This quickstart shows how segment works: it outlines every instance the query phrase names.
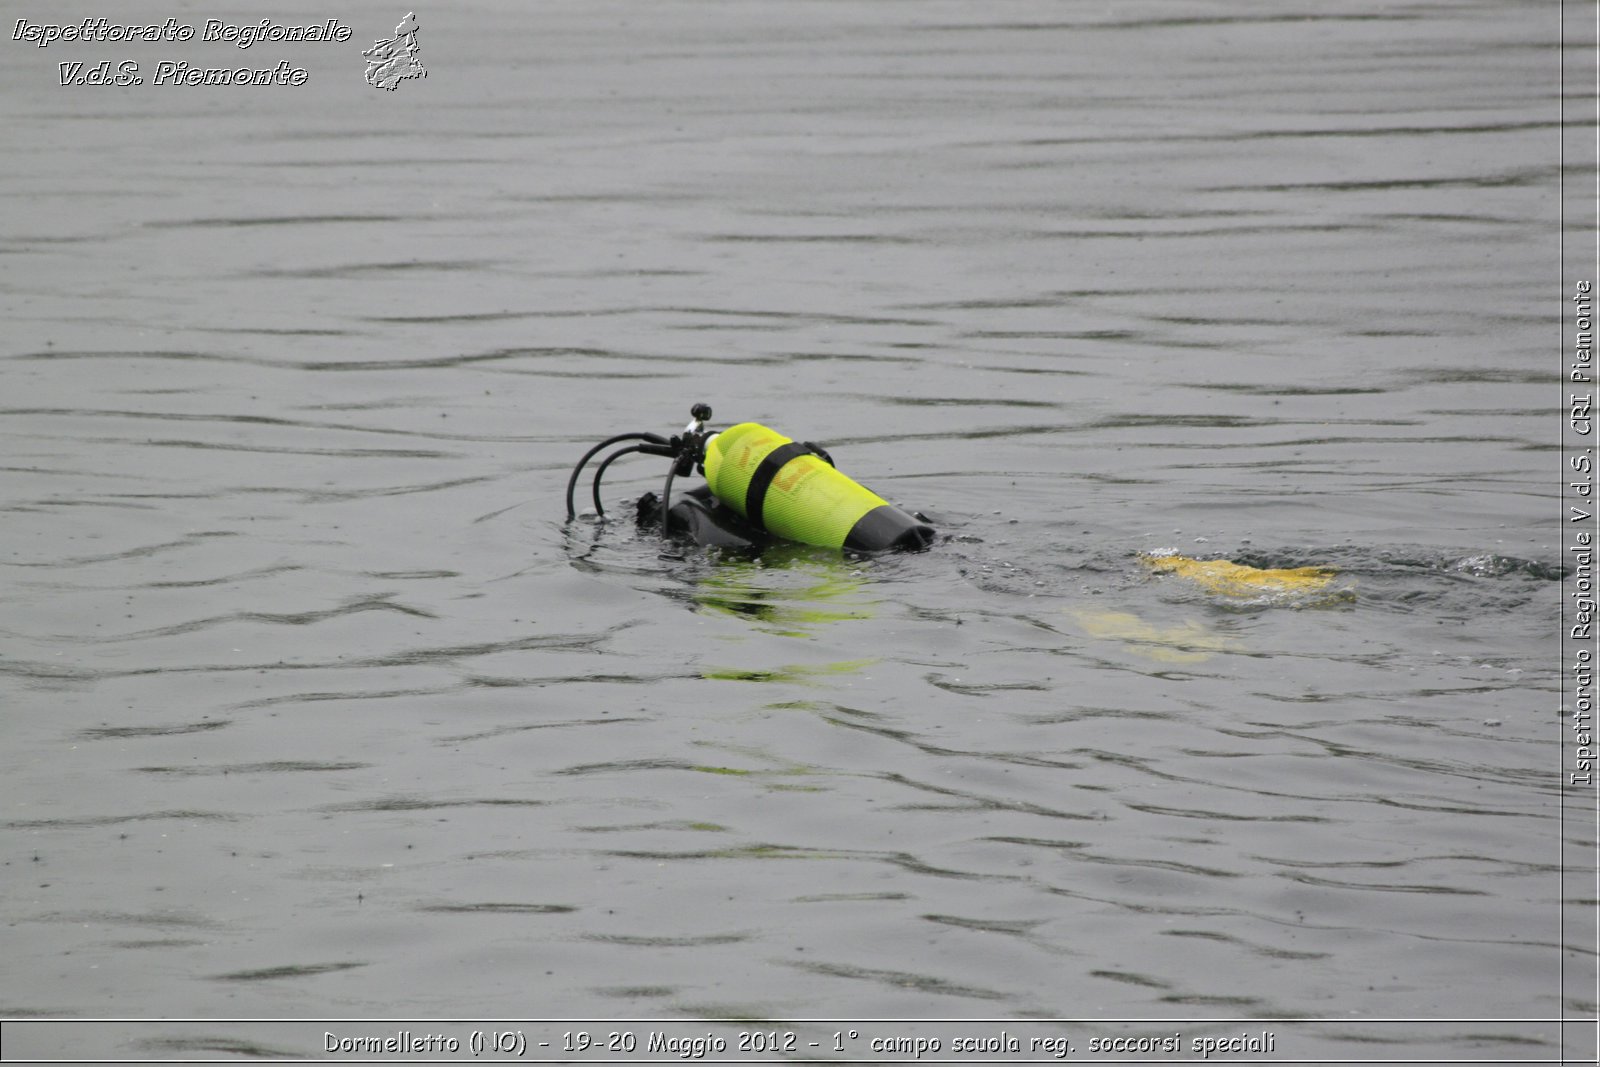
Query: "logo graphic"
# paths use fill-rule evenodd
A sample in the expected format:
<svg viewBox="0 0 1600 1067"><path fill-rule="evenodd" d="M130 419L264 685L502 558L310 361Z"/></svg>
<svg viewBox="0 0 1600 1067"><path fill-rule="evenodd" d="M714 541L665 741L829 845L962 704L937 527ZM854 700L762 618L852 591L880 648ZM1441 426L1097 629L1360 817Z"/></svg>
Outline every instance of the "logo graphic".
<svg viewBox="0 0 1600 1067"><path fill-rule="evenodd" d="M426 70L416 58L419 47L417 39L418 23L414 12L407 14L395 30L395 36L391 39L376 41L373 47L361 53L368 59L365 81L374 87L394 91L399 83L405 79L426 77Z"/></svg>

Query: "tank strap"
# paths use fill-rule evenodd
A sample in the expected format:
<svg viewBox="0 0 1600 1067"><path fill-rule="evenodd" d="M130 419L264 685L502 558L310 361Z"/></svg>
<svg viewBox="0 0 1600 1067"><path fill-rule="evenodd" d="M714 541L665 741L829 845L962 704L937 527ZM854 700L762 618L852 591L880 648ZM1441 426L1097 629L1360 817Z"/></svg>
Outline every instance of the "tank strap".
<svg viewBox="0 0 1600 1067"><path fill-rule="evenodd" d="M745 493L745 514L748 520L760 528L765 529L762 516L765 497L769 488L779 471L792 460L804 455L821 453L812 443L791 441L774 449L766 455L751 474Z"/></svg>

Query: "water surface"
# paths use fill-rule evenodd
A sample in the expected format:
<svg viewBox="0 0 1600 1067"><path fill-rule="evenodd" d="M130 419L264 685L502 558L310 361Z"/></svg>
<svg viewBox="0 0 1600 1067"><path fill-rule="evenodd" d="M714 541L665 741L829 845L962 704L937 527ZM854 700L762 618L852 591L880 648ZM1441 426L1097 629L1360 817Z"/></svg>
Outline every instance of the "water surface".
<svg viewBox="0 0 1600 1067"><path fill-rule="evenodd" d="M183 45L4 47L0 397L0 693L4 714L5 1016L85 1018L737 1018L1544 1019L1597 1009L1556 982L1563 953L1588 953L1561 881L1554 435L1545 277L1554 258L1555 53L1533 4L1048 4L468 3L420 17L426 77L380 93L363 84L360 52L404 12L363 1L341 7L351 45ZM625 523L563 522L567 470L589 444L619 430L675 431L702 399L722 425L751 418L828 446L841 466L884 495L936 515L947 540L923 555L858 561L804 548L741 561L669 549ZM131 57L306 65L301 89L61 88L56 61ZM1555 1053L1555 1025L1525 1039L1484 1023L1459 1036L1375 1022L1304 1040L1328 1057ZM1331 566L1338 578L1318 596L1223 597L1140 563L1163 549L1267 567ZM110 1030L107 1055L248 1054L263 1046L184 1043L176 1024ZM608 510L660 484L660 461L632 459L607 476Z"/></svg>

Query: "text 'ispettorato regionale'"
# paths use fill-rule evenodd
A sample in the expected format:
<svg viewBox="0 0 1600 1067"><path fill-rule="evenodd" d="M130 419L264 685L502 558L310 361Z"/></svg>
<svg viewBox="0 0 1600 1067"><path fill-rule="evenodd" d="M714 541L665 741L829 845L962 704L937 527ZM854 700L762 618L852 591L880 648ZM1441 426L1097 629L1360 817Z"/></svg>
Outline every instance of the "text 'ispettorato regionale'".
<svg viewBox="0 0 1600 1067"><path fill-rule="evenodd" d="M260 42L282 43L349 42L354 31L338 19L302 24L279 23L265 18L257 22L235 23L210 18L199 24L182 23L172 16L159 23L120 23L104 17L88 17L72 23L38 23L25 19L17 19L10 38L42 48L67 43L179 43L196 41L228 44L245 50ZM157 85L302 85L310 73L283 60L273 68L201 67L186 61L159 60L152 81ZM144 85L137 61L125 60L114 65L109 59L93 66L80 62L61 62L61 85Z"/></svg>

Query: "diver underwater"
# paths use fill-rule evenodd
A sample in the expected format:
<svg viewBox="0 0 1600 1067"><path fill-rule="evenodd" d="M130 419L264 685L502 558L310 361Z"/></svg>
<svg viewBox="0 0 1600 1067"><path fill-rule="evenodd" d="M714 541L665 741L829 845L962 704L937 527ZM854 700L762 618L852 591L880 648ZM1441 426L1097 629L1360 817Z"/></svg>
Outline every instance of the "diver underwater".
<svg viewBox="0 0 1600 1067"><path fill-rule="evenodd" d="M661 493L646 492L633 504L636 527L680 544L748 556L785 543L837 550L854 557L928 550L940 537L928 515L892 504L838 469L828 451L811 441L796 441L758 422L744 422L719 430L710 428L711 406L696 402L683 432L669 437L649 431L611 435L585 452L569 475L566 492L567 522L578 519L575 497L580 476L595 456L616 445L595 467L591 487L595 518L604 523L607 517L600 493L605 474L615 461L634 454L658 456L671 460ZM1174 577L1221 600L1247 603L1318 602L1350 596L1350 587L1329 588L1337 572L1324 566L1263 567L1225 559L1198 559L1165 550L1135 554L1146 573L1156 578ZM699 472L706 484L674 491L675 482Z"/></svg>

